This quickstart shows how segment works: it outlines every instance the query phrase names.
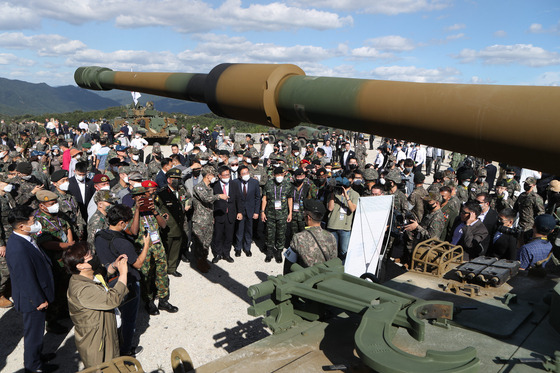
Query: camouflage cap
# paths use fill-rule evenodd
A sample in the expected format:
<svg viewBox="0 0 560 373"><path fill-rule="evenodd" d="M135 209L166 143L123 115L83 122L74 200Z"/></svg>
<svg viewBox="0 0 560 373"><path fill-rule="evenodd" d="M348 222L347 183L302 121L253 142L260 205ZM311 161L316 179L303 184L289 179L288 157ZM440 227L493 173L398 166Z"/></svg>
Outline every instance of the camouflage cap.
<svg viewBox="0 0 560 373"><path fill-rule="evenodd" d="M145 194L146 192L146 188L141 186L139 187L135 187L131 189L131 193L134 197L134 195L138 195Z"/></svg>
<svg viewBox="0 0 560 373"><path fill-rule="evenodd" d="M525 179L525 183L531 185L536 185L537 183L537 182L536 178L532 177L528 177Z"/></svg>
<svg viewBox="0 0 560 373"><path fill-rule="evenodd" d="M118 173L122 173L127 174L130 172L130 167L126 165L123 165L118 167Z"/></svg>
<svg viewBox="0 0 560 373"><path fill-rule="evenodd" d="M154 142L153 146L152 147L152 152L156 153L160 153L161 151L161 146L159 142Z"/></svg>
<svg viewBox="0 0 560 373"><path fill-rule="evenodd" d="M442 197L440 193L436 192L430 192L428 195L422 198L425 201L435 201L439 203L442 203Z"/></svg>
<svg viewBox="0 0 560 373"><path fill-rule="evenodd" d="M450 187L451 188L456 188L457 186L457 185L454 180L449 180L445 182L445 185Z"/></svg>
<svg viewBox="0 0 560 373"><path fill-rule="evenodd" d="M378 173L374 168L371 167L364 170L363 176L366 181L374 181L378 179L379 178L379 174ZM334 169L334 164L333 167Z"/></svg>
<svg viewBox="0 0 560 373"><path fill-rule="evenodd" d="M507 187L507 185L506 181L502 179L502 180L497 181L495 186L498 187Z"/></svg>
<svg viewBox="0 0 560 373"><path fill-rule="evenodd" d="M63 178L68 177L69 174L68 171L64 170L61 169L61 170L54 171L51 176L51 181L53 182L57 182Z"/></svg>
<svg viewBox="0 0 560 373"><path fill-rule="evenodd" d="M166 177L169 178L176 178L181 179L182 177L182 171L177 168L173 168L168 171L167 170Z"/></svg>
<svg viewBox="0 0 560 373"><path fill-rule="evenodd" d="M251 139L247 141L247 144L250 145L254 145L254 140Z"/></svg>
<svg viewBox="0 0 560 373"><path fill-rule="evenodd" d="M478 177L486 177L487 175L487 170L483 168L482 167L479 171L478 169Z"/></svg>
<svg viewBox="0 0 560 373"><path fill-rule="evenodd" d="M1 174L0 172L0 182L9 183L9 180L12 178L6 173L2 172Z"/></svg>
<svg viewBox="0 0 560 373"><path fill-rule="evenodd" d="M202 152L198 153L198 159L203 160L209 160L210 157L208 153L206 152Z"/></svg>
<svg viewBox="0 0 560 373"><path fill-rule="evenodd" d="M129 180L137 180L135 181L143 180L143 178L140 172L136 171L131 171L128 175Z"/></svg>
<svg viewBox="0 0 560 373"><path fill-rule="evenodd" d="M276 158L277 161L286 163L286 161L285 157L284 157L280 155L279 154Z"/></svg>
<svg viewBox="0 0 560 373"><path fill-rule="evenodd" d="M48 190L41 190L36 193L36 197L39 202L46 202L56 200L58 199L58 195Z"/></svg>
<svg viewBox="0 0 560 373"><path fill-rule="evenodd" d="M98 204L96 203L103 201L107 202L112 204L117 202L117 199L115 195L111 192L107 190L96 191L94 198L94 203Z"/></svg>
<svg viewBox="0 0 560 373"><path fill-rule="evenodd" d="M385 176L385 180L389 181L390 180L394 182L395 184L399 184L402 182L402 178L398 170L397 169L393 169L389 171L389 173Z"/></svg>

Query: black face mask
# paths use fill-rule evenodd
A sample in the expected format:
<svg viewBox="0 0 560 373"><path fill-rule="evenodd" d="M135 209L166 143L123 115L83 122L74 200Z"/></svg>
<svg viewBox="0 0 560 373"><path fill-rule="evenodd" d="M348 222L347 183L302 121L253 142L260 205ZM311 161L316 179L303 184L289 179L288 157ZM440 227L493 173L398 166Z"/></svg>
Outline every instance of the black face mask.
<svg viewBox="0 0 560 373"><path fill-rule="evenodd" d="M92 257L92 259L87 262L92 268L93 271L96 272L100 269L101 265L101 264L100 260L98 256L94 254Z"/></svg>
<svg viewBox="0 0 560 373"><path fill-rule="evenodd" d="M525 191L529 191L531 188L533 186L527 183L524 183L524 187L523 185Z"/></svg>
<svg viewBox="0 0 560 373"><path fill-rule="evenodd" d="M192 173L194 177L196 177L200 176L201 172L201 170L199 169L195 169L197 170L193 170Z"/></svg>
<svg viewBox="0 0 560 373"><path fill-rule="evenodd" d="M428 202L427 202L425 203L424 204L424 208L425 210L430 212L434 210L434 206L432 205Z"/></svg>
<svg viewBox="0 0 560 373"><path fill-rule="evenodd" d="M302 184L304 180L305 179L295 179L294 182L295 185L298 186Z"/></svg>
<svg viewBox="0 0 560 373"><path fill-rule="evenodd" d="M177 179L173 179L170 184L172 188L176 190L179 186L179 180Z"/></svg>
<svg viewBox="0 0 560 373"><path fill-rule="evenodd" d="M356 164L350 164L349 167L349 169L354 170L358 167L357 166Z"/></svg>
<svg viewBox="0 0 560 373"><path fill-rule="evenodd" d="M252 158L251 160L251 164L256 167L257 165L258 167L259 158Z"/></svg>

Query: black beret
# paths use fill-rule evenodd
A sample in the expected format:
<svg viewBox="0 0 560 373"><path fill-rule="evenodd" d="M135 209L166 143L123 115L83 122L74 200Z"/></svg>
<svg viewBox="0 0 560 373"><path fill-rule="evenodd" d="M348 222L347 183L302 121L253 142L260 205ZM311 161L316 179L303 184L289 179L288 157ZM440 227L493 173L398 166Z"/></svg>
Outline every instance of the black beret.
<svg viewBox="0 0 560 373"><path fill-rule="evenodd" d="M275 168L274 169L273 175L274 173L274 175L281 174L285 171L284 170L282 167L277 167Z"/></svg>
<svg viewBox="0 0 560 373"><path fill-rule="evenodd" d="M293 172L293 176L304 175L305 173L303 169L299 168L297 169Z"/></svg>
<svg viewBox="0 0 560 373"><path fill-rule="evenodd" d="M53 182L57 182L63 178L68 177L68 171L64 170L56 170L58 171L54 171L51 176L51 181Z"/></svg>

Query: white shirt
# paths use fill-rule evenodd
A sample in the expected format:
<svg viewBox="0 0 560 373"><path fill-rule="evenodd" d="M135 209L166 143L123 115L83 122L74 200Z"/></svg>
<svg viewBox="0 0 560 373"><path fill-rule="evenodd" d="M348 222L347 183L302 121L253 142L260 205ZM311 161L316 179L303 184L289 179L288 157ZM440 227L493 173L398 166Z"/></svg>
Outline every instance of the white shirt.
<svg viewBox="0 0 560 373"><path fill-rule="evenodd" d="M382 153L378 152L374 164L379 167L378 168L382 166L384 161L384 155Z"/></svg>
<svg viewBox="0 0 560 373"><path fill-rule="evenodd" d="M402 160L405 160L406 158L406 153L401 150L399 151L397 151L396 158L397 163Z"/></svg>
<svg viewBox="0 0 560 373"><path fill-rule="evenodd" d="M101 149L101 144L99 143L95 143L97 144L92 145L91 150L93 155L97 156L98 151Z"/></svg>
<svg viewBox="0 0 560 373"><path fill-rule="evenodd" d="M148 145L148 141L142 138L134 138L134 139L130 141L130 146L136 149L141 150L143 149L145 145Z"/></svg>
<svg viewBox="0 0 560 373"><path fill-rule="evenodd" d="M424 164L426 160L426 149L421 146L416 150L415 159L414 157L415 165L418 166Z"/></svg>
<svg viewBox="0 0 560 373"><path fill-rule="evenodd" d="M84 122L83 121L79 123L79 129L83 129L87 131L88 129L88 125Z"/></svg>
<svg viewBox="0 0 560 373"><path fill-rule="evenodd" d="M186 154L193 150L194 146L192 142L187 143L184 147L183 152L185 154Z"/></svg>
<svg viewBox="0 0 560 373"><path fill-rule="evenodd" d="M274 150L273 145L269 143L269 144L266 145L264 150L263 157L261 157L261 159L265 159L269 158L270 154L272 154Z"/></svg>
<svg viewBox="0 0 560 373"><path fill-rule="evenodd" d="M522 191L523 189L525 180L529 177L533 177L538 180L542 178L542 173L538 171L524 168L521 169L520 180L520 184Z"/></svg>

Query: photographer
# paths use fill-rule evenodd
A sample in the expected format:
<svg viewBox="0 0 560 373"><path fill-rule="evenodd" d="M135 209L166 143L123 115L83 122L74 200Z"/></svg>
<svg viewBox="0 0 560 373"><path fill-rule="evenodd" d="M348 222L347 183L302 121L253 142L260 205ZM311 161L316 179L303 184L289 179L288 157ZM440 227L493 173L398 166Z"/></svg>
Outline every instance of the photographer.
<svg viewBox="0 0 560 373"><path fill-rule="evenodd" d="M117 328L117 323L114 309L120 305L128 291L126 286L128 273L127 256L121 255L107 267L107 274L111 277L118 269L118 280L114 287L108 288L103 277L95 274L102 268L98 257L89 250L87 242L80 242L71 246L63 255L63 259L66 269L71 275L68 291L68 301L70 316L75 327L75 343L81 358L86 368L95 366L119 356Z"/></svg>
<svg viewBox="0 0 560 373"><path fill-rule="evenodd" d="M354 214L359 198L359 194L351 188L349 180L344 177L336 177L336 186L328 201L327 209L330 211L328 219L327 228L335 237L337 242L339 255L340 258L344 259L347 253Z"/></svg>

